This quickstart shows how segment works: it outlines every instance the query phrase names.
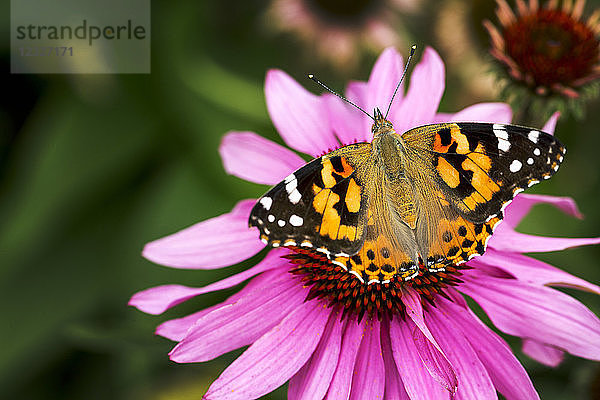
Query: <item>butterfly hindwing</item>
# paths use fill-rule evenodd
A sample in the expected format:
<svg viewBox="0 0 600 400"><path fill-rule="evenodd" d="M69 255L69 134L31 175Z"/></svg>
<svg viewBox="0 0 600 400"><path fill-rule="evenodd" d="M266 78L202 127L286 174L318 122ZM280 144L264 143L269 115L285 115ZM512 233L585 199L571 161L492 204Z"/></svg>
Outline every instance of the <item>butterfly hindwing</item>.
<svg viewBox="0 0 600 400"><path fill-rule="evenodd" d="M249 221L250 225L258 227L261 233L261 240L274 246L286 246L313 247L326 253L337 254L355 254L362 245L364 226L363 222L366 205L366 198L356 166L362 155L370 152L370 144L355 144L340 149L316 159L291 174L261 197L252 210Z"/></svg>
<svg viewBox="0 0 600 400"><path fill-rule="evenodd" d="M459 265L478 255L483 255L486 249L487 243L493 232L495 227L503 218L502 212L484 222L476 223L468 220L449 208L447 208L443 216L437 220L436 235L429 248L425 260L429 270L436 270L450 264L455 265Z"/></svg>

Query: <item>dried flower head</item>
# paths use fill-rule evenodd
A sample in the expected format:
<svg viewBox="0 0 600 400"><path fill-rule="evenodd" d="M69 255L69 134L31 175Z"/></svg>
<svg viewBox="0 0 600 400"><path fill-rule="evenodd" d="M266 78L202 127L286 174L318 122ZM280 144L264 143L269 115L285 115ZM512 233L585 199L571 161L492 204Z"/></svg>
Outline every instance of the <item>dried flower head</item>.
<svg viewBox="0 0 600 400"><path fill-rule="evenodd" d="M544 108L547 114L557 109L570 111L580 115L582 101L596 95L598 91L600 72L600 42L598 38L600 31L600 10L596 10L586 21L582 16L586 0L564 1L560 6L557 0L548 1L544 6L539 6L537 0L529 0L528 4L523 0L516 1L517 12L513 11L505 0L497 0L497 9L496 14L500 23L500 29L487 20L483 22L491 37L491 55L501 63L505 78L507 96L516 102L535 98L537 108Z"/></svg>

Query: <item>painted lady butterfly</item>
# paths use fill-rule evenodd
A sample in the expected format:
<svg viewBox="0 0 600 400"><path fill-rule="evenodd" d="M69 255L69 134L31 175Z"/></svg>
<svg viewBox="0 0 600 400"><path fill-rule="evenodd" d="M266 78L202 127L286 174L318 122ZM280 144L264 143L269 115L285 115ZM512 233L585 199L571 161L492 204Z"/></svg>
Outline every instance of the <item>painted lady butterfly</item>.
<svg viewBox="0 0 600 400"><path fill-rule="evenodd" d="M551 135L531 128L512 125L484 123L444 123L421 126L399 135L377 108L374 117L372 142L348 145L315 159L291 174L261 197L251 211L249 224L260 229L260 240L274 247L285 246L297 251L324 255L333 263L353 274L364 284L387 283L392 279L411 280L424 268L429 272L443 271L447 266L461 264L477 255L482 255L497 223L503 219L503 211L517 193L551 176L557 171L566 151L565 147Z"/></svg>

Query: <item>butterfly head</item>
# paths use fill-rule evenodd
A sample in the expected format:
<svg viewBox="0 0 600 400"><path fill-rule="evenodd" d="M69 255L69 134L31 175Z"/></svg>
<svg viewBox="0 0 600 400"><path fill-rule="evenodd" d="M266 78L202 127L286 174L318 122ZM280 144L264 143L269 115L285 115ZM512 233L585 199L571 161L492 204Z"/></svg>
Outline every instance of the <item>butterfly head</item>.
<svg viewBox="0 0 600 400"><path fill-rule="evenodd" d="M379 108L375 108L374 113L374 122L371 129L374 137L376 137L380 135L394 132L394 130L391 122L384 117Z"/></svg>

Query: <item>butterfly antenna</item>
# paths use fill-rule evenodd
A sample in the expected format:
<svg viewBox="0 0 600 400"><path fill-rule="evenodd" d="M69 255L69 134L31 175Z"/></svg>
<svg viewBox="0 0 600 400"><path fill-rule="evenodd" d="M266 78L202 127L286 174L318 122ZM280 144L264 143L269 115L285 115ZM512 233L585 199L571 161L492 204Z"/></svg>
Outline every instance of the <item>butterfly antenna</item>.
<svg viewBox="0 0 600 400"><path fill-rule="evenodd" d="M394 99L404 78L412 58L415 52L417 45L412 45L411 50L408 58L402 75L397 85L389 103L385 116L385 120L387 117Z"/></svg>
<svg viewBox="0 0 600 400"><path fill-rule="evenodd" d="M361 111L370 118L374 120L375 120L373 116L372 116L360 107L354 103L331 89L323 83L316 78L313 74L308 74L308 78L313 81L315 82L326 90L339 98L344 101L348 103L356 108Z"/></svg>

